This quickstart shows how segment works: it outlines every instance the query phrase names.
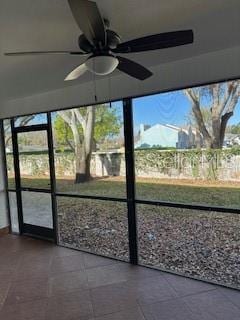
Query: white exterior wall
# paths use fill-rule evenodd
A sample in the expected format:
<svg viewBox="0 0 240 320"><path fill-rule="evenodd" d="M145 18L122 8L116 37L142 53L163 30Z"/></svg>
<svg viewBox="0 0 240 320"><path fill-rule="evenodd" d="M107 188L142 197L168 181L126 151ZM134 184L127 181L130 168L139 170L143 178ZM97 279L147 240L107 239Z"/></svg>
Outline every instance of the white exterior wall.
<svg viewBox="0 0 240 320"><path fill-rule="evenodd" d="M4 180L3 155L3 151L2 137L1 126L0 128L0 229L1 229L8 226L9 225L7 211L6 198Z"/></svg>
<svg viewBox="0 0 240 320"><path fill-rule="evenodd" d="M150 147L156 146L167 147L177 147L178 139L178 133L180 129L179 130L167 127L167 126L159 124L157 124L146 130L140 134L140 139L135 145L135 147L140 147L143 145L147 145Z"/></svg>

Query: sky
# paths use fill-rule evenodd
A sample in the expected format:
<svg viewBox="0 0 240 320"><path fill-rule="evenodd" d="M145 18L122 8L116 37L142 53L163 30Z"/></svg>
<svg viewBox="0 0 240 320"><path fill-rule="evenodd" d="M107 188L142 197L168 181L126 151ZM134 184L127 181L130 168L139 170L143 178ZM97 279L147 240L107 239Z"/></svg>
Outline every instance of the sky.
<svg viewBox="0 0 240 320"><path fill-rule="evenodd" d="M165 93L152 95L139 98L133 99L133 114L135 131L139 129L140 124L153 125L158 123L163 124L169 124L173 125L180 126L186 125L190 123L190 119L189 115L191 110L191 105L189 101L185 95L182 90ZM230 119L228 123L230 125L240 123L240 100L235 108L234 115ZM47 120L43 118L47 116L45 115L37 115L31 124L34 124L46 122ZM117 108L122 118L122 101L113 103L113 106Z"/></svg>
<svg viewBox="0 0 240 320"><path fill-rule="evenodd" d="M133 107L134 121L137 126L141 123L152 125L158 123L164 124L181 125L187 122L188 115L191 107L189 102L180 91L175 92L167 93L153 95L145 97L139 98L133 100Z"/></svg>
<svg viewBox="0 0 240 320"><path fill-rule="evenodd" d="M134 120L135 126L139 126L142 123L146 124L153 125L157 123L175 125L179 126L189 124L189 114L191 110L191 105L188 99L184 94L182 90L177 91L166 93L153 95L141 98L134 99L133 104L133 108ZM240 122L240 100L235 109L234 114L229 121L229 124L235 124Z"/></svg>

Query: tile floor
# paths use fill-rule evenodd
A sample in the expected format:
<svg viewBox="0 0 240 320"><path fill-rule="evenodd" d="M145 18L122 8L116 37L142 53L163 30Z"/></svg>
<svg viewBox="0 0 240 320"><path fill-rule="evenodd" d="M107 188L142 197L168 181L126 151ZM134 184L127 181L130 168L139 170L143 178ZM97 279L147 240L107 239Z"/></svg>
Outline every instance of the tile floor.
<svg viewBox="0 0 240 320"><path fill-rule="evenodd" d="M108 259L59 247L46 242L29 238L8 235L0 238L0 320L120 320L233 320L240 320L240 292L181 277L142 267L138 267Z"/></svg>

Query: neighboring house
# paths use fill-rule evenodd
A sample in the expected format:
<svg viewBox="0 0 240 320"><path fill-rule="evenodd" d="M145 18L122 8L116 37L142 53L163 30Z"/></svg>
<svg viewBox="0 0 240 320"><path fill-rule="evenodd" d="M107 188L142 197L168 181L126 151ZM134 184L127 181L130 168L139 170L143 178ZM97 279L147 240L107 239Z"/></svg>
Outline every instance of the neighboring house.
<svg viewBox="0 0 240 320"><path fill-rule="evenodd" d="M152 126L148 126L141 123L137 142L135 144L135 148L143 147L147 148L156 147L164 147L162 148L172 147L182 149L187 149L197 147L201 147L203 144L202 137L196 132L198 131L190 126L182 128L167 124L157 124Z"/></svg>
<svg viewBox="0 0 240 320"><path fill-rule="evenodd" d="M176 146L179 149L185 149L200 148L204 146L203 140L202 136L198 130L189 125L188 127L184 128L179 128L178 139Z"/></svg>
<svg viewBox="0 0 240 320"><path fill-rule="evenodd" d="M229 133L225 134L224 142L223 144L225 147L240 146L240 134L234 134Z"/></svg>

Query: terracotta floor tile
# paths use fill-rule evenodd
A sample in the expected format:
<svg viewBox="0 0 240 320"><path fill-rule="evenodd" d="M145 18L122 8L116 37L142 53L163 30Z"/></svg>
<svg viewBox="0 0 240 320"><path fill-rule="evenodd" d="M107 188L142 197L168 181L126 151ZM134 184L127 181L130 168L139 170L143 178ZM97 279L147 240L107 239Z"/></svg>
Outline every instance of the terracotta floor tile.
<svg viewBox="0 0 240 320"><path fill-rule="evenodd" d="M52 243L31 238L8 235L0 238L0 319L9 320L158 320L240 320L240 292L185 278L142 267L136 266L110 259L56 246Z"/></svg>
<svg viewBox="0 0 240 320"><path fill-rule="evenodd" d="M0 311L0 319L5 320L46 320L45 315L46 311L46 307L47 301L45 300L36 300L38 301L34 301L23 303L12 305L7 305L1 310Z"/></svg>
<svg viewBox="0 0 240 320"><path fill-rule="evenodd" d="M88 285L87 276L85 270L73 272L66 273L62 273L52 277L49 280L49 295L51 296L70 292L75 291L81 289L88 289Z"/></svg>
<svg viewBox="0 0 240 320"><path fill-rule="evenodd" d="M46 320L89 320L93 315L93 310L90 295L88 290L82 290L80 291L74 292L49 298L47 307L46 316Z"/></svg>
<svg viewBox="0 0 240 320"><path fill-rule="evenodd" d="M5 302L7 305L20 303L39 299L46 298L48 294L48 280L46 279L39 279L36 278L32 279L28 279L28 280L12 282L6 299Z"/></svg>
<svg viewBox="0 0 240 320"><path fill-rule="evenodd" d="M81 255L70 255L72 256L56 257L54 258L51 265L51 274L56 274L64 272L70 272L74 271L83 270L84 268L84 263L83 256Z"/></svg>

